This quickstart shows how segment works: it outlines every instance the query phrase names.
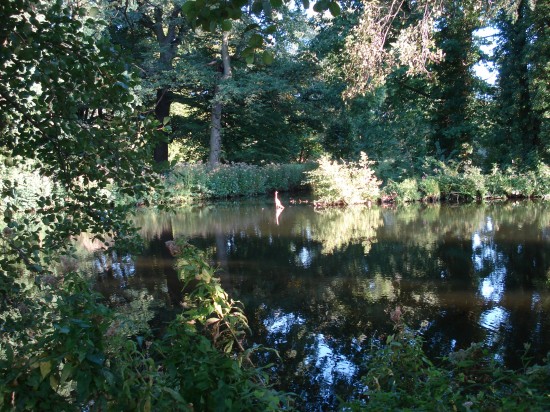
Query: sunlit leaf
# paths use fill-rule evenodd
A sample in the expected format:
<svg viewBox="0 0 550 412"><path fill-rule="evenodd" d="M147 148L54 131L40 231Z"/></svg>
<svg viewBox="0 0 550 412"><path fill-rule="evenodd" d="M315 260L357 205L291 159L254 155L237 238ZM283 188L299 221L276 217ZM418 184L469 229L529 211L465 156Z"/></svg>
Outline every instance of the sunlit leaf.
<svg viewBox="0 0 550 412"><path fill-rule="evenodd" d="M249 46L254 48L258 48L262 47L264 40L262 36L258 34L253 34L250 39L249 42Z"/></svg>
<svg viewBox="0 0 550 412"><path fill-rule="evenodd" d="M274 55L269 51L265 50L262 54L262 59L264 64L269 65L273 63L274 59Z"/></svg>
<svg viewBox="0 0 550 412"><path fill-rule="evenodd" d="M40 362L40 369L41 375L43 379L49 374L52 368L52 364L51 361L46 361L48 362Z"/></svg>

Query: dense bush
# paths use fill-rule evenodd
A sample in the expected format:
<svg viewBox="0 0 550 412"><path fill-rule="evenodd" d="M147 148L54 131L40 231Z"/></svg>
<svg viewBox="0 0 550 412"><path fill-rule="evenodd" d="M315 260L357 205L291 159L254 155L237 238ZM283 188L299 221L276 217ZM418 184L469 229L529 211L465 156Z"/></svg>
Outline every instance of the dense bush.
<svg viewBox="0 0 550 412"><path fill-rule="evenodd" d="M426 177L422 177L418 182L418 188L421 195L421 199L424 201L435 201L440 200L441 192L438 180L432 176L428 176Z"/></svg>
<svg viewBox="0 0 550 412"><path fill-rule="evenodd" d="M2 313L2 344L0 348L0 410L135 410L139 411L162 410L237 410L250 411L279 410L287 401L283 395L267 387L268 375L247 362L249 354L241 344L248 326L240 305L229 298L222 288L211 267L205 262L203 254L188 245L175 245L179 257L177 265L180 277L186 286L184 298L186 310L170 323L163 337L156 338L147 330L128 327L133 322L120 311L116 312L104 304L102 298L92 291L83 276L71 271L58 278L52 277L39 288L27 286L29 298Z"/></svg>
<svg viewBox="0 0 550 412"><path fill-rule="evenodd" d="M271 164L260 166L241 163L220 165L214 169L210 169L206 164L194 163L196 164L177 164L166 180L166 186L170 193L171 201L175 203L186 203L196 199L210 199L257 195L266 193L275 190L283 191L301 189L305 172L311 169L313 165L305 164Z"/></svg>
<svg viewBox="0 0 550 412"><path fill-rule="evenodd" d="M359 161L355 162L343 162L331 161L328 157L324 157L319 160L319 167L306 173L307 177L306 183L311 186L319 204L327 205L342 204L357 204L364 203L378 199L380 192L379 187L381 183L376 177L372 168L373 162L369 160L365 153L361 153L361 157Z"/></svg>
<svg viewBox="0 0 550 412"><path fill-rule="evenodd" d="M420 196L419 191L418 185L416 179L408 178L399 183L394 181L390 180L383 189L382 192L385 198L395 200L401 202L409 202L413 201L418 200Z"/></svg>
<svg viewBox="0 0 550 412"><path fill-rule="evenodd" d="M520 410L539 411L550 410L550 400L548 393L550 378L550 364L547 359L543 365L526 366L520 370L510 370L497 363L493 354L480 344L473 344L469 349L456 351L441 360L441 365L436 365L427 358L422 348L424 342L420 334L400 325L397 332L389 337L383 342L374 342L369 352L368 363L368 373L363 377L364 391L358 395L359 399L347 405L343 410L415 410L448 411L452 410L467 411L516 411Z"/></svg>

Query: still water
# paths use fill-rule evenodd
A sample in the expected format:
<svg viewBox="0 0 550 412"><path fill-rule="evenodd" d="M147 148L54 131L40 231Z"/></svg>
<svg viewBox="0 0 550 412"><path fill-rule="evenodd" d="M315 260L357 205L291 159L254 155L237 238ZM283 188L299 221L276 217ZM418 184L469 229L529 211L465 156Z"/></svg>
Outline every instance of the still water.
<svg viewBox="0 0 550 412"><path fill-rule="evenodd" d="M260 344L277 349L282 361L273 357L265 360L275 362L280 388L298 394L301 410L332 410L339 396L347 397L359 388L359 378L365 367L364 348L372 338L379 338L393 332L389 312L400 306L407 324L415 328L423 327L427 351L433 359L476 342L484 342L491 347L497 358L511 367L519 367L525 343L531 343L529 354L539 361L550 349L550 204L533 202L458 205L423 205L315 210L310 204L289 204L278 216L270 198L198 207L173 214L140 213L137 218L148 247L142 256L135 258L97 257L98 288L112 300L138 293L156 303L157 324L163 315L177 309L181 294L172 259L164 248L164 241L182 237L209 253L213 264L219 268L223 286L233 298L244 303L252 332L248 344Z"/></svg>

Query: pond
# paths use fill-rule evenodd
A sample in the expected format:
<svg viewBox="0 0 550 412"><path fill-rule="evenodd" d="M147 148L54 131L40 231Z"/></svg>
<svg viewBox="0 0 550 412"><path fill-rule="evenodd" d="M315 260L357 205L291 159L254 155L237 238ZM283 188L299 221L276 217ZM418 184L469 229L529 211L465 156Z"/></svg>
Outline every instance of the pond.
<svg viewBox="0 0 550 412"><path fill-rule="evenodd" d="M550 349L550 204L541 202L498 203L455 205L418 205L391 207L374 206L317 210L310 204L291 203L282 195L287 206L278 216L271 199L257 199L197 207L170 215L144 211L137 218L143 235L150 243L142 257L115 259L107 265L104 256L98 257L98 288L113 300L134 291L161 303L163 310L156 309L158 323L168 312L177 310L181 294L172 259L164 248L165 240L183 237L209 253L213 264L219 268L223 286L233 298L244 303L252 332L248 343L276 348L282 359L267 355L265 360L274 362L280 388L298 394L302 410L333 410L339 396L347 397L359 388L359 377L365 370L365 348L371 339L379 339L392 333L391 311L399 307L407 324L424 332L427 353L434 359L477 342L485 342L499 360L511 367L520 367L525 343L530 343L529 355L539 362Z"/></svg>

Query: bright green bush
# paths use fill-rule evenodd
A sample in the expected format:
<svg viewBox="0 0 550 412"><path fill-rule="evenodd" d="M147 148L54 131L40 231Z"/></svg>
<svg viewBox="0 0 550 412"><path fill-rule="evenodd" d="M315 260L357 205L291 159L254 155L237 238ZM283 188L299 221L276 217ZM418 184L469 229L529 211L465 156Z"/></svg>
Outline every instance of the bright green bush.
<svg viewBox="0 0 550 412"><path fill-rule="evenodd" d="M493 165L491 173L486 176L486 185L488 196L492 198L504 198L510 196L513 190L512 182L510 178L509 173L503 172L499 169L497 165Z"/></svg>
<svg viewBox="0 0 550 412"><path fill-rule="evenodd" d="M455 168L449 167L444 167L440 174L437 175L437 177L442 196L449 200L457 200L462 199L469 200L482 199L487 195L487 190L485 187L485 178L480 169L472 166L465 167L463 172L459 172Z"/></svg>
<svg viewBox="0 0 550 412"><path fill-rule="evenodd" d="M400 182L395 182L390 180L387 185L383 188L382 192L387 198L391 198L393 201L404 202L410 202L418 200L421 198L418 188L417 181L411 177Z"/></svg>
<svg viewBox="0 0 550 412"><path fill-rule="evenodd" d="M550 198L550 166L543 163L539 163L536 168L535 171L536 186L534 195L540 196L546 199Z"/></svg>
<svg viewBox="0 0 550 412"><path fill-rule="evenodd" d="M355 162L343 162L331 161L327 156L323 157L319 160L319 167L313 171L306 172L307 178L305 182L311 186L316 197L318 203L327 205L342 204L356 204L365 203L370 200L374 201L379 198L380 192L379 187L381 183L376 177L372 168L373 161L368 160L366 153L361 153L361 157L359 161Z"/></svg>
<svg viewBox="0 0 550 412"><path fill-rule="evenodd" d="M440 199L441 193L438 181L435 177L431 176L423 177L418 181L418 189L422 196L422 200L427 201L427 200L432 201L436 201Z"/></svg>

